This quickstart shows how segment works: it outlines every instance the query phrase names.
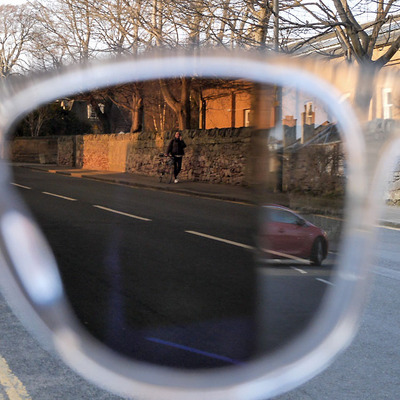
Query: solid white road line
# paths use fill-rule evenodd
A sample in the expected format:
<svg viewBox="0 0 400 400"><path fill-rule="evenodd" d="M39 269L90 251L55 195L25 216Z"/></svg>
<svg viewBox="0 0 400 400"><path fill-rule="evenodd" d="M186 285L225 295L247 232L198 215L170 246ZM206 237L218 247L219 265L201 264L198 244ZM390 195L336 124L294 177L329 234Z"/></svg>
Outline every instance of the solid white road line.
<svg viewBox="0 0 400 400"><path fill-rule="evenodd" d="M110 212L128 217L144 221L153 221L150 219L146 218L131 214L130 214L116 210L105 207L98 205L94 205L92 206L109 212Z"/></svg>
<svg viewBox="0 0 400 400"><path fill-rule="evenodd" d="M251 250L255 249L251 246L233 241L217 237L198 232L194 231L184 231L187 233L198 236L217 241L243 248L250 250Z"/></svg>
<svg viewBox="0 0 400 400"><path fill-rule="evenodd" d="M42 192L43 194L59 198L70 201L77 201L77 199L75 199L68 197L52 193L48 192Z"/></svg>
<svg viewBox="0 0 400 400"><path fill-rule="evenodd" d="M375 228L385 229L389 230L400 231L400 228L396 227L389 226L383 225L375 225Z"/></svg>
<svg viewBox="0 0 400 400"><path fill-rule="evenodd" d="M21 188L31 190L32 188L30 187L15 183L11 183L11 185Z"/></svg>

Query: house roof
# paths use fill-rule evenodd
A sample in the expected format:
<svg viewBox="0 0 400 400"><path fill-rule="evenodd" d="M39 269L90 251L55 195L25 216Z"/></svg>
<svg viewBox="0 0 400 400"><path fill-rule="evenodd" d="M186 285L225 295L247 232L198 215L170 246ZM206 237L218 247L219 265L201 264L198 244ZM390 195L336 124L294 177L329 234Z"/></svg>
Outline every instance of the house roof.
<svg viewBox="0 0 400 400"><path fill-rule="evenodd" d="M301 143L301 139L297 139L296 141L285 148L287 150L298 150L299 148L317 144L327 144L341 142L341 138L336 125L337 124L331 123L328 124L324 124L319 126L315 128L314 135L308 139L305 143Z"/></svg>

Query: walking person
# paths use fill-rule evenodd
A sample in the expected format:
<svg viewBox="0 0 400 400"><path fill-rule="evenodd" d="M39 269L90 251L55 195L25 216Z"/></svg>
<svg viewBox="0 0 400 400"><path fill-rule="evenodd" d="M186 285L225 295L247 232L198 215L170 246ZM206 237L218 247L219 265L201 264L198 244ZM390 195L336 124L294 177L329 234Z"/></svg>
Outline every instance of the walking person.
<svg viewBox="0 0 400 400"><path fill-rule="evenodd" d="M184 149L186 145L179 131L176 131L175 136L170 142L167 149L167 155L173 156L174 168L174 176L175 178L174 183L179 183L178 176L182 167L182 159L184 155Z"/></svg>

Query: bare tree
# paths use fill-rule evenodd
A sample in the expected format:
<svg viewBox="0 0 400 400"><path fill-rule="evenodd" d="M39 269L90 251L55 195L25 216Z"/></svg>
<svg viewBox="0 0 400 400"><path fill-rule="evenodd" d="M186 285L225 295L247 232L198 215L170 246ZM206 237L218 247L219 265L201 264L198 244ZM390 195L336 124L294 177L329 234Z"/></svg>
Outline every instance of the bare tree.
<svg viewBox="0 0 400 400"><path fill-rule="evenodd" d="M110 0L106 2L95 0L32 0L31 4L36 13L34 27L27 24L28 30L16 25L15 31L22 36L12 38L15 49L12 54L20 54L19 44L35 32L35 43L31 48L31 57L36 60L36 67L45 68L58 66L71 62L85 62L90 59L102 57L104 53L117 55L141 53L152 47L182 47L196 49L206 46L221 46L232 49L237 47L254 48L264 51L274 50L278 38L279 50L297 54L318 53L331 57L343 57L350 62L355 62L372 73L386 65L400 48L400 17L396 17L400 6L395 0L330 0L279 0L279 38L274 30L275 13L272 0ZM162 82L161 89L164 100L176 114L181 128L190 126L190 94L191 81L188 77L179 80L179 93ZM11 56L12 47L9 41L12 36L6 34L2 42L2 62L3 76L14 67L15 57ZM358 103L368 105L373 85L365 85L360 81L357 89ZM136 110L141 108L133 104L141 97L136 93L134 102L132 96L129 107ZM377 57L374 51L378 45L383 49ZM2 30L6 31L15 25L7 24ZM24 16L19 18L22 24Z"/></svg>
<svg viewBox="0 0 400 400"><path fill-rule="evenodd" d="M94 18L95 14L95 10L92 0L37 0L32 3L36 11L36 18L41 27L43 33L49 41L56 47L64 62L71 62L75 63L84 62L96 57L102 50L101 44L98 40L97 24Z"/></svg>
<svg viewBox="0 0 400 400"><path fill-rule="evenodd" d="M94 2L94 18L98 27L99 34L98 39L104 46L106 51L117 55L128 54L136 54L141 50L145 49L150 41L150 34L145 30L147 8L147 4L146 0L111 0L106 2Z"/></svg>
<svg viewBox="0 0 400 400"><path fill-rule="evenodd" d="M295 45L287 48L292 52L297 52L305 48L326 56L337 57L344 57L349 61L355 61L359 64L368 63L373 63L380 68L390 60L400 47L399 20L400 5L394 0L360 0L356 1L346 0L332 0L334 7L327 5L324 1L312 3L306 3L302 0L294 0L295 6L288 9L281 16L283 23L283 30L291 32L292 41L297 37ZM377 59L373 61L373 53L381 37L384 37L388 47L384 53ZM336 38L336 47L329 38L327 33L332 33L332 38Z"/></svg>
<svg viewBox="0 0 400 400"><path fill-rule="evenodd" d="M120 108L124 109L130 113L131 118L131 122L130 133L137 132L142 130L143 110L143 82L135 82L130 84L120 86L115 88L111 91L109 91L107 96L114 104Z"/></svg>
<svg viewBox="0 0 400 400"><path fill-rule="evenodd" d="M30 136L35 137L40 136L41 131L43 124L47 122L51 118L51 114L50 110L48 106L44 106L27 115L24 120L29 130Z"/></svg>
<svg viewBox="0 0 400 400"><path fill-rule="evenodd" d="M330 57L339 57L344 58L349 62L355 62L363 72L360 76L364 77L358 83L356 91L356 101L359 107L364 109L368 108L372 94L373 85L365 85L365 80L372 80L376 73L391 60L400 48L400 4L394 0L332 0L333 7L328 5L325 1L313 2L306 2L302 0L293 0L295 7L288 9L281 15L282 21L282 32L285 31L290 39L286 48L291 53L318 53ZM378 45L381 51L378 57L375 51ZM293 40L297 36L297 41Z"/></svg>
<svg viewBox="0 0 400 400"><path fill-rule="evenodd" d="M238 47L264 49L272 49L274 44L273 19L273 0L226 0L222 2L213 0L209 1L205 0L202 2L208 6L207 10L210 16L209 27L210 36L209 43L212 39L217 44L226 48L233 48ZM287 1L281 1L281 7L284 7Z"/></svg>
<svg viewBox="0 0 400 400"><path fill-rule="evenodd" d="M5 78L14 73L20 73L27 69L29 52L32 42L32 38L35 21L32 15L30 7L26 5L17 6L7 5L0 5L0 77Z"/></svg>

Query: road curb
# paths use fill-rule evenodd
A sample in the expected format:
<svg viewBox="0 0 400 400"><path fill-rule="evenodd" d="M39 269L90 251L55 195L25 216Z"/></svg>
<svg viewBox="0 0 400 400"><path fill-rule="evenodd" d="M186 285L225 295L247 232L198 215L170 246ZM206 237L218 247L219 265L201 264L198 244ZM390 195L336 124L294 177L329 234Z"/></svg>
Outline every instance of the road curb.
<svg viewBox="0 0 400 400"><path fill-rule="evenodd" d="M141 183L129 181L122 179L110 178L101 176L81 174L82 178L113 183L134 187L139 188L143 188L162 191L171 193L175 193L185 195L190 195L198 197L207 198L217 200L229 201L242 203L249 204L253 204L250 200L240 196L234 196L214 193L204 192L197 191L189 189L181 189L175 186L174 188L167 186L163 186Z"/></svg>

